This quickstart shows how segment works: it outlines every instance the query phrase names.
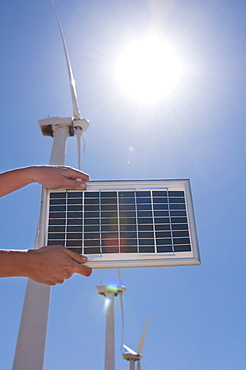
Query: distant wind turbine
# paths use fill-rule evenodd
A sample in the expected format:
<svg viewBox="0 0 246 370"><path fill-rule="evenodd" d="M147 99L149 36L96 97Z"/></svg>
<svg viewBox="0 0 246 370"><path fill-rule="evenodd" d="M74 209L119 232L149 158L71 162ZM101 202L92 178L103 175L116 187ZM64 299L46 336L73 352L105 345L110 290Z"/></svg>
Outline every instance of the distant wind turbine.
<svg viewBox="0 0 246 370"><path fill-rule="evenodd" d="M114 298L119 296L119 300L122 314L122 323L124 327L122 295L126 292L126 287L121 284L120 273L118 269L118 284L114 285L101 285L96 287L98 294L105 296L108 300L108 304L106 314L106 330L105 353L105 365L104 370L115 370L115 349L114 326Z"/></svg>
<svg viewBox="0 0 246 370"><path fill-rule="evenodd" d="M147 319L141 338L139 343L137 352L136 352L127 346L125 345L122 346L128 351L123 353L122 352L122 357L128 361L130 362L130 370L135 370L135 362L137 362L137 370L141 370L141 365L140 361L142 358L143 357L142 352L143 347L146 334L150 317L150 315Z"/></svg>

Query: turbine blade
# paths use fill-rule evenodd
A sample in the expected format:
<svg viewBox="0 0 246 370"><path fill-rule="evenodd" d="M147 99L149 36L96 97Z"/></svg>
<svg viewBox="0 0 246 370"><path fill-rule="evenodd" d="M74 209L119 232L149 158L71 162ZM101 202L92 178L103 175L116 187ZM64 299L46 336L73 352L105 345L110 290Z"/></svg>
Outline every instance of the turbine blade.
<svg viewBox="0 0 246 370"><path fill-rule="evenodd" d="M80 117L80 113L78 105L76 89L75 85L75 81L74 79L70 61L66 44L61 24L55 5L53 0L51 0L52 5L56 16L59 28L65 54L67 66L69 77L70 86L71 94L73 109L73 115L75 119L79 119Z"/></svg>
<svg viewBox="0 0 246 370"><path fill-rule="evenodd" d="M83 143L83 150L82 151L84 152L86 148L86 142L85 137L83 133L83 129L81 132Z"/></svg>
<svg viewBox="0 0 246 370"><path fill-rule="evenodd" d="M137 355L137 353L133 350L127 346L125 345L122 346L128 351L128 353L134 354L132 355Z"/></svg>
<svg viewBox="0 0 246 370"><path fill-rule="evenodd" d="M78 161L78 169L81 170L81 145L82 133L82 129L79 127L77 127L76 130L75 134L76 134L77 145Z"/></svg>
<svg viewBox="0 0 246 370"><path fill-rule="evenodd" d="M138 347L138 354L141 354L144 343L145 338L147 330L150 317L149 315L148 317L143 331Z"/></svg>
<svg viewBox="0 0 246 370"><path fill-rule="evenodd" d="M141 364L140 360L138 360L137 369L137 370L141 370Z"/></svg>
<svg viewBox="0 0 246 370"><path fill-rule="evenodd" d="M118 286L121 286L121 280L120 269L118 269Z"/></svg>

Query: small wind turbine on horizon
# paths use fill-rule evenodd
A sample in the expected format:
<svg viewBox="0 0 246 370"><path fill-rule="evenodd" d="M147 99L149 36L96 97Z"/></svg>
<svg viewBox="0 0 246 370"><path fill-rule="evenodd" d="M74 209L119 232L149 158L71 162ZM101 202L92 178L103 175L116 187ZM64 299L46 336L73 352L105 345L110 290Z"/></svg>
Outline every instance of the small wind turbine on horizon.
<svg viewBox="0 0 246 370"><path fill-rule="evenodd" d="M150 317L149 315L148 317L138 346L137 352L136 352L127 346L125 345L122 346L128 351L123 353L122 352L122 357L126 360L130 362L130 370L135 370L135 362L137 362L137 370L141 370L141 365L140 360L143 358L142 351L147 330Z"/></svg>
<svg viewBox="0 0 246 370"><path fill-rule="evenodd" d="M43 368L49 310L49 306L51 290L50 286L38 283L28 278L28 280L25 297L14 359L12 370L42 370ZM55 12L59 27L65 54L67 65L72 100L73 112L73 117L62 118L57 116L38 121L43 134L54 138L50 160L50 165L64 165L66 146L67 137L77 135L78 156L78 167L80 170L81 164L81 137L88 127L90 122L85 119L81 118L77 98L76 88L68 53L60 21L53 0L51 0ZM34 249L40 248L40 237L43 226L43 206L45 202L45 192L43 188L42 195L39 222L34 245Z"/></svg>

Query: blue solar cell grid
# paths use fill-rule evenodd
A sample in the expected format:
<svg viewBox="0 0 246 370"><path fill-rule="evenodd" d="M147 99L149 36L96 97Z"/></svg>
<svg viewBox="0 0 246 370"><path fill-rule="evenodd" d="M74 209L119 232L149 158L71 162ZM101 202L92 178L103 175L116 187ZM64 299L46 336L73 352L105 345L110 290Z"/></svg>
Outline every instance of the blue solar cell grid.
<svg viewBox="0 0 246 370"><path fill-rule="evenodd" d="M191 252L191 247L184 191L154 190L144 190L138 191L137 190L83 191L51 192L49 199L48 245L62 245L81 254L92 255L118 253L136 253L141 254Z"/></svg>

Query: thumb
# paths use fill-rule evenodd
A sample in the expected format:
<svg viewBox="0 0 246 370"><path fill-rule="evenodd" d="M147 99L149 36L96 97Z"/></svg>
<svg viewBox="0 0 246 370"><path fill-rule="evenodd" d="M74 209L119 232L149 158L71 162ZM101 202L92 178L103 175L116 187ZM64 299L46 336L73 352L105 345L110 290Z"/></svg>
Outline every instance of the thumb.
<svg viewBox="0 0 246 370"><path fill-rule="evenodd" d="M92 271L92 269L85 265L77 264L75 270L75 272L84 276L88 276L87 277L91 275Z"/></svg>
<svg viewBox="0 0 246 370"><path fill-rule="evenodd" d="M83 265L88 260L86 256L81 255L75 252L68 249L65 249L64 251L73 261L77 262L74 267L74 273L78 273L84 276L90 276L92 272L92 269L87 266Z"/></svg>
<svg viewBox="0 0 246 370"><path fill-rule="evenodd" d="M63 187L69 187L75 189L81 190L85 190L86 189L86 185L85 182L78 180L67 179L65 183L65 186Z"/></svg>
<svg viewBox="0 0 246 370"><path fill-rule="evenodd" d="M79 264L81 264L87 262L87 257L79 254L66 248L64 248L63 252L67 254L70 258Z"/></svg>

